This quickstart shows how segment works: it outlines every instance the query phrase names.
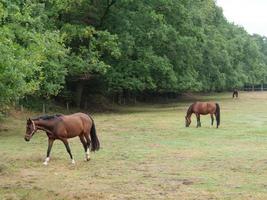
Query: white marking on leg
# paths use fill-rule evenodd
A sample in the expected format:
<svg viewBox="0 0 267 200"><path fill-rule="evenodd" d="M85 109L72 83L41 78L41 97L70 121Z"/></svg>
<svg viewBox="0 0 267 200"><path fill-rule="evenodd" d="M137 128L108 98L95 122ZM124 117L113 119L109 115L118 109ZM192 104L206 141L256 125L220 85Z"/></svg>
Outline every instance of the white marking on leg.
<svg viewBox="0 0 267 200"><path fill-rule="evenodd" d="M88 161L87 151L86 153L85 151L85 156L84 161Z"/></svg>
<svg viewBox="0 0 267 200"><path fill-rule="evenodd" d="M75 164L75 160L73 158L71 162L73 164Z"/></svg>
<svg viewBox="0 0 267 200"><path fill-rule="evenodd" d="M87 148L86 157L87 160L90 160L90 150L91 149Z"/></svg>
<svg viewBox="0 0 267 200"><path fill-rule="evenodd" d="M46 165L48 165L49 160L50 162L50 157L47 157L44 162L43 164Z"/></svg>

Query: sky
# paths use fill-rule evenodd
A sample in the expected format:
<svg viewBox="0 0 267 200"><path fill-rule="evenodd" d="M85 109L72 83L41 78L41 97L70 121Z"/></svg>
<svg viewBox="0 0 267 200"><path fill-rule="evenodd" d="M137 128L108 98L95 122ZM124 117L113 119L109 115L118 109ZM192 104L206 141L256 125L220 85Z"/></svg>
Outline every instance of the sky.
<svg viewBox="0 0 267 200"><path fill-rule="evenodd" d="M239 25L245 28L248 32L248 33L252 34L256 33L265 36L267 36L267 0L215 0L217 1L217 5L223 8L224 15L227 19L229 21Z"/></svg>

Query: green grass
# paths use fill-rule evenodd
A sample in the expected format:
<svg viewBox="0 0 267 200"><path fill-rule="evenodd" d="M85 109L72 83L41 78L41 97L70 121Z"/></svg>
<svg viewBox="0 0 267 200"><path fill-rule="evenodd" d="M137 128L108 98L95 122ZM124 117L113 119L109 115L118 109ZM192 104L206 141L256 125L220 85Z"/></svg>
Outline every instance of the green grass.
<svg viewBox="0 0 267 200"><path fill-rule="evenodd" d="M27 200L44 199L70 200L76 199L212 199L267 199L267 93L241 93L238 100L231 99L231 94L227 93L216 95L195 96L195 98L203 101L208 99L219 102L221 106L221 125L219 129L210 126L210 116L201 116L202 128L196 128L196 121L194 116L190 128L184 128L184 116L190 101L186 102L158 105L142 105L131 107L122 107L118 113L94 114L98 135L101 141L102 149L93 155L90 162L83 162L84 152L78 138L70 139L71 147L76 162L75 166L71 165L63 144L59 141L54 144L52 151L52 158L48 166L41 165L46 155L47 139L45 133L39 132L32 138L31 143L26 143L23 138L25 131L25 119L29 114L21 114L8 118L3 125L9 130L0 132L0 199L12 200L23 199Z"/></svg>

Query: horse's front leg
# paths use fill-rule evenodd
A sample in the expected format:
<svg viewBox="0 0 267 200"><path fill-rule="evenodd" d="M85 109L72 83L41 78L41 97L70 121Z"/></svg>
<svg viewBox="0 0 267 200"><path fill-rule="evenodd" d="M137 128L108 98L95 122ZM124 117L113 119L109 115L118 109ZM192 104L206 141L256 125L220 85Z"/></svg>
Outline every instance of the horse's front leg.
<svg viewBox="0 0 267 200"><path fill-rule="evenodd" d="M50 138L49 137L48 142L47 156L43 164L46 165L47 165L50 159L50 153L53 145L54 139Z"/></svg>
<svg viewBox="0 0 267 200"><path fill-rule="evenodd" d="M68 153L69 153L71 160L72 164L75 164L75 160L74 160L70 149L69 144L67 140L68 139L61 139L65 146Z"/></svg>

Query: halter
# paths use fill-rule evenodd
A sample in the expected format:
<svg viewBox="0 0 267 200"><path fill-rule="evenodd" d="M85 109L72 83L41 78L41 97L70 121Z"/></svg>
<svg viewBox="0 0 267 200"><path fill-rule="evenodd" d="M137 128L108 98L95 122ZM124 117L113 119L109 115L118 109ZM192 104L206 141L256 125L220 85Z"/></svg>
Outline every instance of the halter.
<svg viewBox="0 0 267 200"><path fill-rule="evenodd" d="M32 130L31 134L28 135L31 137L32 137L32 136L36 130L36 128L35 124L33 120L29 120L32 122L33 126L33 132Z"/></svg>

